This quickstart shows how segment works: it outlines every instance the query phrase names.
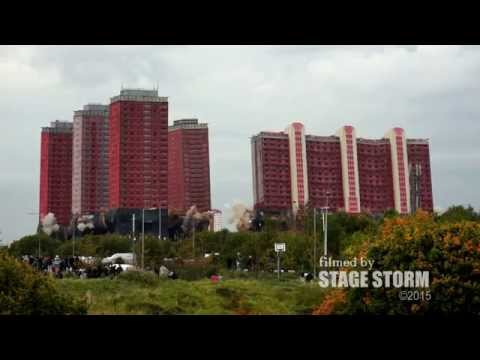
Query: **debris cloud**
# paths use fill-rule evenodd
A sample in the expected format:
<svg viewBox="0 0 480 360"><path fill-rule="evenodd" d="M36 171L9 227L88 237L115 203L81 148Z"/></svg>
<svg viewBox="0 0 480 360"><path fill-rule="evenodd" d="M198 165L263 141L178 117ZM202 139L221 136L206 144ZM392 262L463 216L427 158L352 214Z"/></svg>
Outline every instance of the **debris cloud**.
<svg viewBox="0 0 480 360"><path fill-rule="evenodd" d="M235 225L238 231L245 231L250 229L253 216L253 210L249 208L243 204L237 203L231 207L232 214L228 222Z"/></svg>
<svg viewBox="0 0 480 360"><path fill-rule="evenodd" d="M49 236L53 233L59 231L59 225L58 225L54 214L52 213L48 213L41 221L42 226L42 230L45 234Z"/></svg>

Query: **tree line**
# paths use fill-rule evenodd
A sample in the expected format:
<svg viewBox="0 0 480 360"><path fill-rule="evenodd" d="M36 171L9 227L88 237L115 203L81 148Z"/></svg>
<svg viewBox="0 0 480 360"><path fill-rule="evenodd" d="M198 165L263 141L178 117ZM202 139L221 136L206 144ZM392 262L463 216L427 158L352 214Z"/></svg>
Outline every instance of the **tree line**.
<svg viewBox="0 0 480 360"><path fill-rule="evenodd" d="M287 251L282 255L281 262L284 269L300 272L311 272L313 268L314 245L313 222L313 212L306 210L302 227L295 230L285 230L285 223L266 217L261 232L246 231L232 232L225 230L218 232L201 231L195 234L195 239L190 236L180 240L159 240L155 236L145 235L144 247L145 266L152 268L162 265L165 259L179 258L184 259L204 259L206 254L210 254L220 268L231 269L238 267L247 268L251 271L270 271L276 267L276 256L273 243L280 242L286 243ZM37 255L39 251L42 256L72 256L75 247L75 255L103 258L117 253L134 252L139 260L142 253L140 236L134 244L130 236L123 236L116 234L95 235L89 234L75 240L75 245L71 239L65 240L40 233L26 236L12 243L7 252L18 257L26 254ZM381 216L373 217L366 214L351 215L341 212L328 215L328 255L339 257L347 255L352 245L364 243L375 237L385 220L398 217L394 211L389 211ZM470 206L452 206L442 214L433 214L434 221L438 223L465 221L480 221L480 214ZM321 217L317 213L317 259L323 252L323 235Z"/></svg>

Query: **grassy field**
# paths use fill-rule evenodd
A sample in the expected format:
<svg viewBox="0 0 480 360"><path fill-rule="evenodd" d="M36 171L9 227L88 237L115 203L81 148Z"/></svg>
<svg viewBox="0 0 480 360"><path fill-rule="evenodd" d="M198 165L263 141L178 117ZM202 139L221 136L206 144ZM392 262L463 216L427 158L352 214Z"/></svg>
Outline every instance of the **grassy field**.
<svg viewBox="0 0 480 360"><path fill-rule="evenodd" d="M325 291L316 284L306 284L296 280L277 281L273 280L241 279L223 279L218 283L214 284L209 279L193 281L175 280L166 279L162 280L152 279L148 281L138 281L120 278L116 279L102 278L104 279L66 279L58 280L59 287L64 291L76 297L85 298L89 304L88 314L310 314L313 308L321 303Z"/></svg>

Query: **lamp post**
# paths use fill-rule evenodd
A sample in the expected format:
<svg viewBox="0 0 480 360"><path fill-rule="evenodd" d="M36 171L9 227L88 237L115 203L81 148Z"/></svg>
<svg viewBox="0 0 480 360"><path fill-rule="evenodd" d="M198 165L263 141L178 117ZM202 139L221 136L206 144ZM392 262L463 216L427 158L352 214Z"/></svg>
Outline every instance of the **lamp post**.
<svg viewBox="0 0 480 360"><path fill-rule="evenodd" d="M142 210L142 248L141 265L141 269L144 270L144 248L145 230L144 226L145 224L145 206Z"/></svg>
<svg viewBox="0 0 480 360"><path fill-rule="evenodd" d="M132 216L132 249L133 265L136 266L137 264L136 265L135 246L136 241L135 234L135 213L133 213Z"/></svg>
<svg viewBox="0 0 480 360"><path fill-rule="evenodd" d="M156 210L156 208L152 207L146 209L145 202L142 211L142 247L141 266L142 270L144 270L144 263L145 245L145 210L150 210L148 211Z"/></svg>
<svg viewBox="0 0 480 360"><path fill-rule="evenodd" d="M327 248L328 238L327 240L328 234L328 208L329 210L328 203L328 196L330 193L327 189L326 194L326 205L327 206L323 207L323 219L324 243L324 256L327 256Z"/></svg>
<svg viewBox="0 0 480 360"><path fill-rule="evenodd" d="M314 251L313 268L314 278L316 279L317 276L316 271L316 263L317 253L316 255L317 250L316 247L317 243L317 239L316 220L317 216L316 211L316 207L313 208L314 217L314 221L313 225L314 231Z"/></svg>
<svg viewBox="0 0 480 360"><path fill-rule="evenodd" d="M326 206L320 208L322 216L322 225L324 236L324 256L327 256L327 244L328 238L327 240L328 228L328 196L330 193L328 189L325 193L326 197ZM317 265L317 232L316 225L317 213L317 209L315 206L313 209L314 223L313 221L314 241L313 270L315 280L317 277L316 271Z"/></svg>
<svg viewBox="0 0 480 360"><path fill-rule="evenodd" d="M162 240L162 210L160 206L159 208L159 236L158 234L159 240Z"/></svg>
<svg viewBox="0 0 480 360"><path fill-rule="evenodd" d="M38 258L40 258L41 253L41 249L40 236L38 236ZM37 212L30 212L26 214L31 215L35 215L39 216L40 214Z"/></svg>
<svg viewBox="0 0 480 360"><path fill-rule="evenodd" d="M293 224L294 231L296 231L296 213L295 204L298 202L294 201L293 200L292 208Z"/></svg>
<svg viewBox="0 0 480 360"><path fill-rule="evenodd" d="M193 225L192 237L193 259L195 259L195 229L196 225L195 218L193 215L192 219Z"/></svg>
<svg viewBox="0 0 480 360"><path fill-rule="evenodd" d="M77 219L75 214L72 215L73 219L73 230L72 239L72 257L75 257L75 249L76 231L76 223Z"/></svg>

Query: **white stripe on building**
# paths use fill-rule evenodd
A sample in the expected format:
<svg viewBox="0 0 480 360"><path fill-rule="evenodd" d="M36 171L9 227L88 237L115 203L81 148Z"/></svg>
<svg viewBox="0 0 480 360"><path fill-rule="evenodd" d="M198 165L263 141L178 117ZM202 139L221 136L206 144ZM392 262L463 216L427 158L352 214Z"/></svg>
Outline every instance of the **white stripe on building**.
<svg viewBox="0 0 480 360"><path fill-rule="evenodd" d="M357 155L357 151L356 134L355 129L351 126L344 126L336 132L340 139L341 151L342 173L342 178L344 198L344 203L345 211L349 213L356 213L360 212L360 202L359 179Z"/></svg>
<svg viewBox="0 0 480 360"><path fill-rule="evenodd" d="M290 163L291 183L291 189L292 209L295 215L300 207L304 207L308 202L308 182L306 149L305 134L305 130L303 124L296 122L288 126L286 130L289 138Z"/></svg>
<svg viewBox="0 0 480 360"><path fill-rule="evenodd" d="M404 129L399 128L394 128L385 134L385 138L389 138L391 150L392 168L393 186L395 210L402 215L410 212L410 190L408 166L407 147Z"/></svg>

